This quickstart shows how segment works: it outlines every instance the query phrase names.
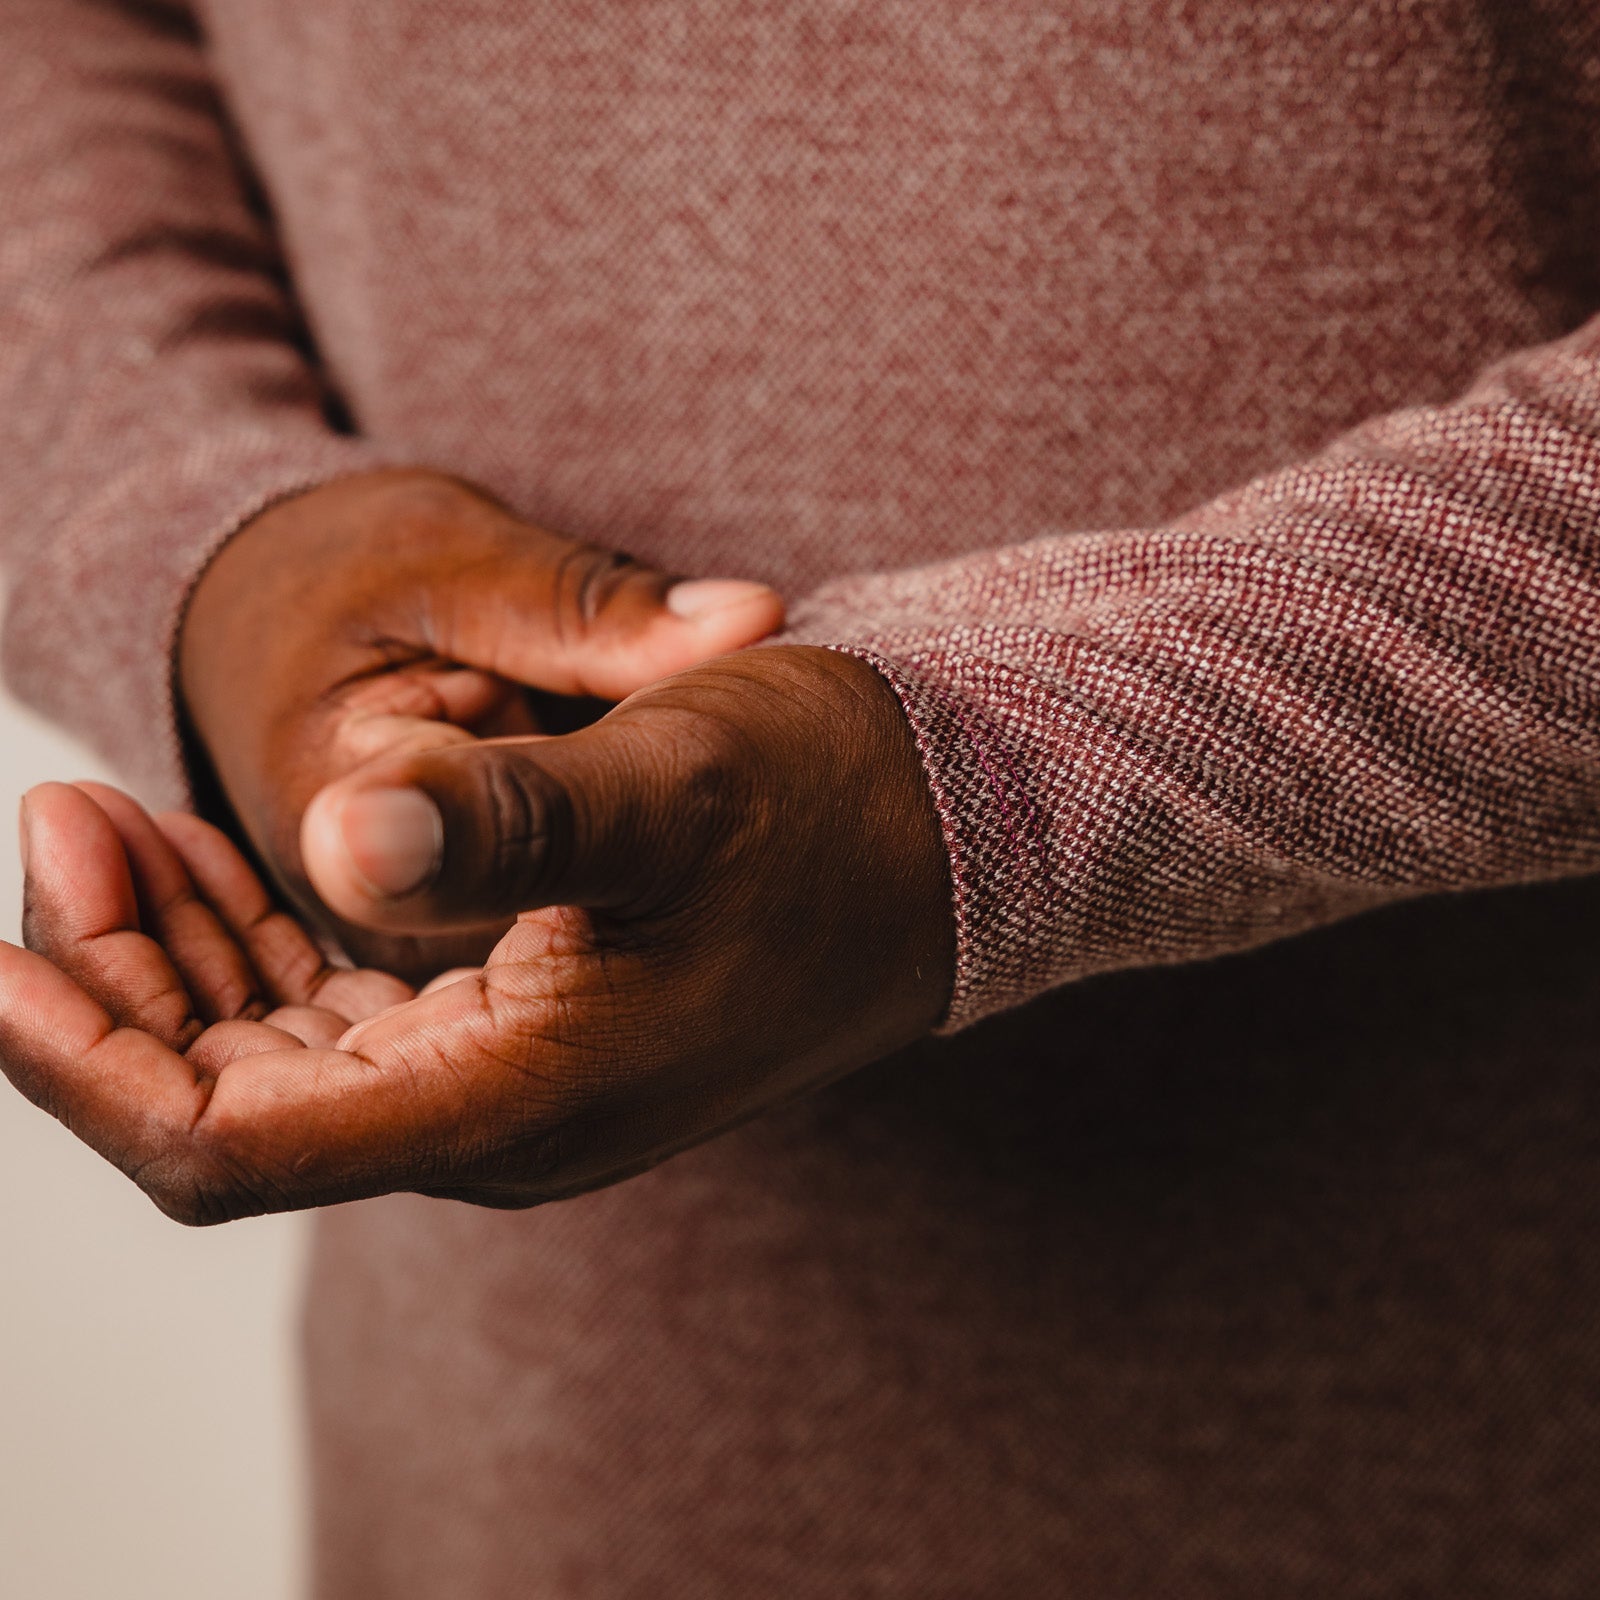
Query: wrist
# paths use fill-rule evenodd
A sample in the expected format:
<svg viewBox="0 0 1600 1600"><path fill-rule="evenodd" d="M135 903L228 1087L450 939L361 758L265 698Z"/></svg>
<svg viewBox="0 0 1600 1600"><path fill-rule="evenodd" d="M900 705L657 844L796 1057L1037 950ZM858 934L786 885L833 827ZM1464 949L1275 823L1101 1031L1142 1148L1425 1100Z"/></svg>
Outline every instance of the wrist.
<svg viewBox="0 0 1600 1600"><path fill-rule="evenodd" d="M805 880L809 895L830 898L839 911L832 936L850 957L837 974L839 998L862 1012L862 1020L881 1040L880 1054L931 1031L942 1019L954 984L956 929L948 850L914 730L892 686L868 659L837 649L795 644L750 651L727 664L763 680L777 702L770 722L781 745L777 769L791 774L786 785L802 811L786 825L788 870ZM804 836L814 842L809 850L792 848Z"/></svg>
<svg viewBox="0 0 1600 1600"><path fill-rule="evenodd" d="M956 959L956 929L949 858L941 823L914 730L892 686L869 660L841 650L819 650L865 712L863 734L867 766L873 776L864 793L870 852L879 869L883 901L896 909L888 924L897 936L887 976L894 1011L903 1019L907 1039L927 1033L942 1020L953 988Z"/></svg>

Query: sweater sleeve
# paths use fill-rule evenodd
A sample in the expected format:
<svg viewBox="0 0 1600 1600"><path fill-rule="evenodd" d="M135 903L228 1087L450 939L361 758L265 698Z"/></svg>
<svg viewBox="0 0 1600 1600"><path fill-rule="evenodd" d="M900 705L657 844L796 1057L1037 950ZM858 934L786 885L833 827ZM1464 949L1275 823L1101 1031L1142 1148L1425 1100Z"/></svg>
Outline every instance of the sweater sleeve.
<svg viewBox="0 0 1600 1600"><path fill-rule="evenodd" d="M218 544L260 508L289 492L378 463L370 448L333 430L268 222L252 199L188 7L159 0L0 0L0 104L7 109L0 158L0 544L9 583L3 666L11 688L95 746L147 792L169 799L183 790L170 668L180 611L193 580Z"/></svg>
<svg viewBox="0 0 1600 1600"><path fill-rule="evenodd" d="M1457 403L1396 413L1355 430L1313 459L1274 473L1161 528L1066 534L918 570L840 579L814 594L795 612L795 636L859 652L886 674L913 723L942 820L957 904L958 968L946 1032L1091 972L1237 951L1400 897L1600 870L1600 319L1564 340L1498 362Z"/></svg>

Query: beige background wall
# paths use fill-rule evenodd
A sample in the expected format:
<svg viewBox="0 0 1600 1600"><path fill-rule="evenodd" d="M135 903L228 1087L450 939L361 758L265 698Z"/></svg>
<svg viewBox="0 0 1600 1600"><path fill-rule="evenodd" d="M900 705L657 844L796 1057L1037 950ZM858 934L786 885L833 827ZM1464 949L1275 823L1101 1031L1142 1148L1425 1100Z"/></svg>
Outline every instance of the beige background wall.
<svg viewBox="0 0 1600 1600"><path fill-rule="evenodd" d="M301 1509L293 1361L295 1301L305 1231L299 1219L267 1219L203 1231L185 1230L165 1219L125 1180L0 1082L0 1596L7 1600L289 1600L299 1593ZM21 891L11 823L21 791L42 779L105 776L79 749L9 701L0 701L0 937L17 938Z"/></svg>

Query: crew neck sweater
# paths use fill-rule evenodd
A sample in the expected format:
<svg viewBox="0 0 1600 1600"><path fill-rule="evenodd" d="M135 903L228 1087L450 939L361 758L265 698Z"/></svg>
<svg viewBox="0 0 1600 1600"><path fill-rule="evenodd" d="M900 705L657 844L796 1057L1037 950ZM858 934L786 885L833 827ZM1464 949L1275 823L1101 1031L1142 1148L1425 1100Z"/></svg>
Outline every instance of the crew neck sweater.
<svg viewBox="0 0 1600 1600"><path fill-rule="evenodd" d="M402 1196L333 1211L322 1222L309 1320L319 1594L367 1597L886 1596L1591 1595L1600 1581L1600 1269L1592 1075L1600 821L1600 322L1600 17L1572 0L1007 1L497 0L0 0L0 538L11 582L4 658L12 685L100 748L156 799L184 793L170 663L184 600L211 553L274 499L376 464L426 464L480 483L529 519L683 573L760 577L791 600L791 638L857 651L885 674L914 729L948 847L959 958L942 1037L613 1191L514 1216Z"/></svg>

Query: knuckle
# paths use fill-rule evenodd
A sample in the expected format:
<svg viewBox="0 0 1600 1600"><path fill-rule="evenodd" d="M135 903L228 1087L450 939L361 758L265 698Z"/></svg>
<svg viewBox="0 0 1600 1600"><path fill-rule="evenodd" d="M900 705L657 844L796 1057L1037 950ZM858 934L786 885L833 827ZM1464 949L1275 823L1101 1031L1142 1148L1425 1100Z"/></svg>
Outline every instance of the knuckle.
<svg viewBox="0 0 1600 1600"><path fill-rule="evenodd" d="M209 1178L190 1160L175 1156L168 1156L145 1164L130 1174L138 1186L163 1214L185 1226L192 1227L211 1226L239 1214L231 1190Z"/></svg>
<svg viewBox="0 0 1600 1600"><path fill-rule="evenodd" d="M581 543L570 546L560 557L556 567L557 625L581 637L599 620L611 599L628 580L643 569L627 555L595 544Z"/></svg>
<svg viewBox="0 0 1600 1600"><path fill-rule="evenodd" d="M124 1023L161 1040L180 1053L186 1052L204 1032L204 1023L194 1015L188 995L178 991L169 990L152 996L139 998L126 1007ZM107 1005L114 1015L122 1008Z"/></svg>
<svg viewBox="0 0 1600 1600"><path fill-rule="evenodd" d="M252 1145L246 1119L230 1111L224 1102L214 1097L189 1134L181 1167L181 1198L194 1226L292 1209L294 1205L292 1174L274 1175L270 1165Z"/></svg>
<svg viewBox="0 0 1600 1600"><path fill-rule="evenodd" d="M21 931L23 944L29 950L52 960L57 955L63 942L56 917L42 906L31 877L24 880Z"/></svg>
<svg viewBox="0 0 1600 1600"><path fill-rule="evenodd" d="M515 902L526 898L563 870L562 853L569 847L571 798L531 763L497 760L484 763L482 807L490 832L488 862L493 881Z"/></svg>
<svg viewBox="0 0 1600 1600"><path fill-rule="evenodd" d="M187 1227L196 1228L211 1226L228 1218L218 1210L213 1199L196 1188L186 1186L182 1188L165 1188L155 1191L147 1191L158 1208L171 1219Z"/></svg>

